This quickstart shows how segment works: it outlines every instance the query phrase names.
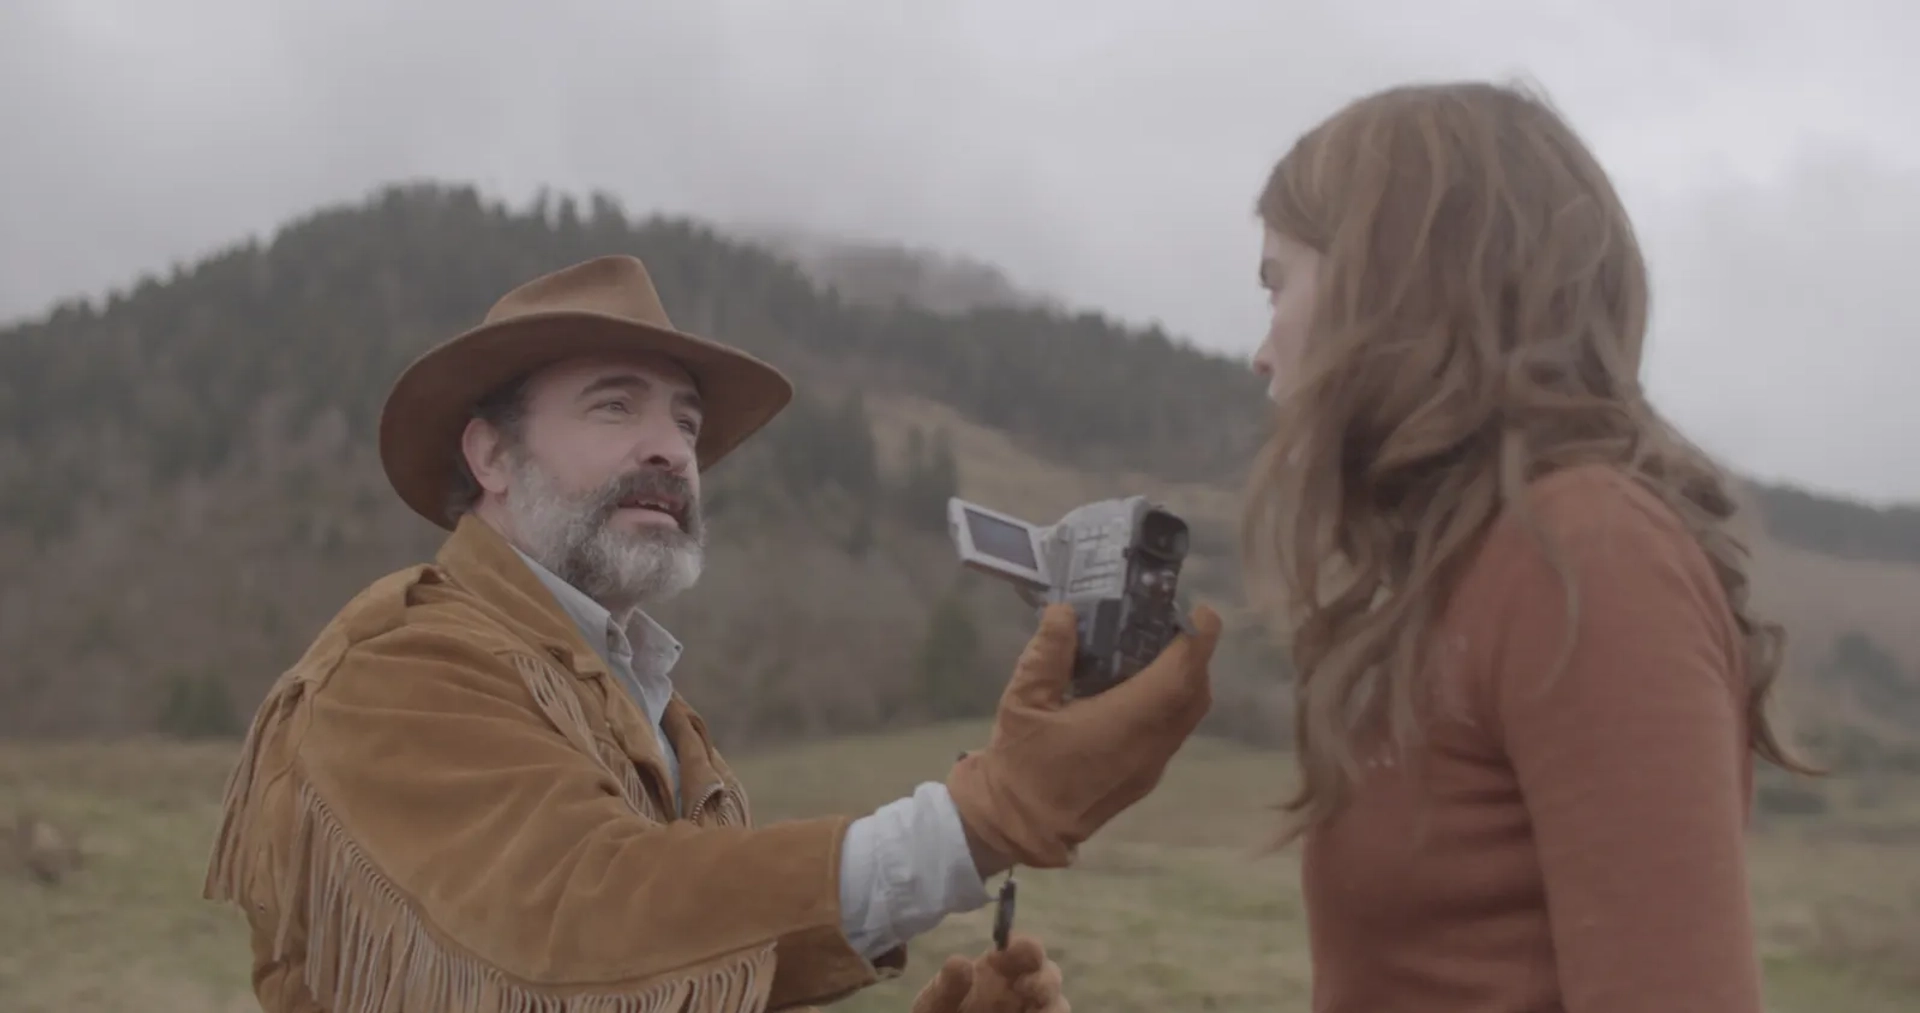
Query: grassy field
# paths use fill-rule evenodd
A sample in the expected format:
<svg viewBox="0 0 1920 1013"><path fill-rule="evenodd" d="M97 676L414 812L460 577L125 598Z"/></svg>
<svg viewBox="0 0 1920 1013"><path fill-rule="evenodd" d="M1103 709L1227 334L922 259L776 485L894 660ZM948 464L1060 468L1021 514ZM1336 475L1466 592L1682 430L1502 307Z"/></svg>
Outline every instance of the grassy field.
<svg viewBox="0 0 1920 1013"><path fill-rule="evenodd" d="M236 1013L254 1008L247 990L246 946L235 916L196 897L230 747L129 743L112 745L0 746L0 826L22 811L36 811L79 834L85 865L67 881L51 887L9 870L0 876L0 1011L7 1013ZM1282 759L1203 740L1187 748L1157 795L1116 822L1072 872L1023 874L1019 924L1044 938L1065 970L1075 1008L1106 1013L1202 1009L1224 1012L1304 1009L1308 977L1303 927L1292 857L1254 858L1252 849L1269 827L1263 805L1281 790ZM1892 1013L1920 1009L1920 785L1905 781L1865 785L1840 781L1823 786L1834 807L1827 815L1771 819L1755 832L1752 874L1773 1009L1782 1013ZM857 811L895 797L920 779L936 777L959 748L978 742L981 728L966 726L838 741L739 760L761 820L828 811ZM976 952L987 943L988 912L954 919L917 944L907 978L848 999L837 1010L904 1012L912 994L947 952Z"/></svg>

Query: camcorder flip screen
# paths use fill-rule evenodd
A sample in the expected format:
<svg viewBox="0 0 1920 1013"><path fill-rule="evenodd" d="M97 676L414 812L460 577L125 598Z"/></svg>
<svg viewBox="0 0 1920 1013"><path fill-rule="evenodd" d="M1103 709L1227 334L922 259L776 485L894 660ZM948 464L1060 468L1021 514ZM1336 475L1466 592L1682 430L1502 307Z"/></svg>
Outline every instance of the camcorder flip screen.
<svg viewBox="0 0 1920 1013"><path fill-rule="evenodd" d="M966 513L967 526L974 548L981 553L1030 569L1037 569L1038 565L1028 528L990 517L977 510L969 509Z"/></svg>

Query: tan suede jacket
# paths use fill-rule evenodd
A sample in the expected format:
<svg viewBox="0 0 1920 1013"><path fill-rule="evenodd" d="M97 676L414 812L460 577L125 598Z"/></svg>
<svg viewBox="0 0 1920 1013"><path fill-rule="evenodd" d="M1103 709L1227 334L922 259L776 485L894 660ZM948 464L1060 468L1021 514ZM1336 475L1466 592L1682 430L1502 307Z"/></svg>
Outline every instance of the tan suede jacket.
<svg viewBox="0 0 1920 1013"><path fill-rule="evenodd" d="M831 817L752 827L745 792L713 746L700 718L676 696L662 722L681 760L680 782L687 818L677 818L658 745L641 709L622 691L558 605L497 532L468 516L432 563L377 580L344 608L262 703L230 782L205 894L240 906L252 926L255 993L268 1013L750 1013L829 1001L902 970L904 950L872 964L850 946L839 925L838 854L849 818Z"/></svg>

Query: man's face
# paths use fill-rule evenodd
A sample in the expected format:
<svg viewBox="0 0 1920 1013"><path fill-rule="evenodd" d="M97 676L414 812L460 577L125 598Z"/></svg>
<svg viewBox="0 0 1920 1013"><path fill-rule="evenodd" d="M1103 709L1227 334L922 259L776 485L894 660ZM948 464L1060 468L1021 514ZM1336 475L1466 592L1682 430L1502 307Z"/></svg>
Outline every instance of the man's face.
<svg viewBox="0 0 1920 1013"><path fill-rule="evenodd" d="M516 434L502 434L478 420L468 426L467 459L484 492L478 510L524 552L616 613L679 593L694 585L702 569L704 538L695 447L702 421L699 399L687 374L669 359L651 354L567 360L533 375L526 386L523 418Z"/></svg>

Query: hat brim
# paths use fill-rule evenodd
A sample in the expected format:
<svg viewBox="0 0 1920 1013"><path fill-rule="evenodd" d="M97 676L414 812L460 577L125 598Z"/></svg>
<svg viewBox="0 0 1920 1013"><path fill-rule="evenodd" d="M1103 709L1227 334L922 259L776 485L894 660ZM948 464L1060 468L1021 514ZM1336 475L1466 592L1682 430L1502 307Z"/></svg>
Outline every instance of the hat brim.
<svg viewBox="0 0 1920 1013"><path fill-rule="evenodd" d="M390 392L380 419L379 444L383 467L393 488L410 508L442 528L453 529L446 510L456 477L456 455L466 426L478 401L512 380L568 358L609 353L654 353L670 358L687 371L700 394L704 415L695 453L701 470L710 468L781 412L794 396L791 382L774 367L746 353L684 332L604 314L572 310L535 313L482 325L426 352L405 369Z"/></svg>

